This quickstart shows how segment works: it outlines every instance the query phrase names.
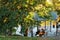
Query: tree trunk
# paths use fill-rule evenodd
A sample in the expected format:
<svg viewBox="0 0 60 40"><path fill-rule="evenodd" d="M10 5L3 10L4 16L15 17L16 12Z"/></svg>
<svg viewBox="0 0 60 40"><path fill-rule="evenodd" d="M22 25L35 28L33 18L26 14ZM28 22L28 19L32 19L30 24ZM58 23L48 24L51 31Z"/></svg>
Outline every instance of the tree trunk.
<svg viewBox="0 0 60 40"><path fill-rule="evenodd" d="M37 32L39 29L39 22L37 20L36 25L37 23Z"/></svg>
<svg viewBox="0 0 60 40"><path fill-rule="evenodd" d="M31 26L31 37L33 37L33 28Z"/></svg>
<svg viewBox="0 0 60 40"><path fill-rule="evenodd" d="M11 28L10 26L8 35L11 36L12 34L12 26Z"/></svg>
<svg viewBox="0 0 60 40"><path fill-rule="evenodd" d="M31 29L31 37L33 37L33 31Z"/></svg>

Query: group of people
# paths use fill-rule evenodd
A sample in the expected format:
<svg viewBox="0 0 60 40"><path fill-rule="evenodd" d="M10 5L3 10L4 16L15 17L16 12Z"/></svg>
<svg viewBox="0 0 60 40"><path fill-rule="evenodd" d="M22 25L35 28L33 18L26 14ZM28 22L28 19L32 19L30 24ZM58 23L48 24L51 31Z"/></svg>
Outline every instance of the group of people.
<svg viewBox="0 0 60 40"><path fill-rule="evenodd" d="M42 30L38 30L36 33L36 36L40 36L41 37L45 34L45 30L44 29L40 29Z"/></svg>
<svg viewBox="0 0 60 40"><path fill-rule="evenodd" d="M45 30L43 29L39 30L38 30L35 35L36 36L40 36L41 37L45 34ZM28 28L27 30L26 28L24 36L27 36L28 32Z"/></svg>

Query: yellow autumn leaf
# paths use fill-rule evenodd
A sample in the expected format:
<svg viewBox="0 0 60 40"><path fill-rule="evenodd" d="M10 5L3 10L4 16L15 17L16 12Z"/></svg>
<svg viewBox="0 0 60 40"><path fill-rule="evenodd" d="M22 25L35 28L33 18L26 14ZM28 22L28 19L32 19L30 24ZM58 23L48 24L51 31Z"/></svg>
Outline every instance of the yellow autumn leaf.
<svg viewBox="0 0 60 40"><path fill-rule="evenodd" d="M16 2L17 1L14 1L14 5Z"/></svg>
<svg viewBox="0 0 60 40"><path fill-rule="evenodd" d="M29 3L29 0L25 1L28 3Z"/></svg>
<svg viewBox="0 0 60 40"><path fill-rule="evenodd" d="M32 17L34 14L34 12L29 12L29 13Z"/></svg>
<svg viewBox="0 0 60 40"><path fill-rule="evenodd" d="M26 7L28 7L27 3L25 6Z"/></svg>
<svg viewBox="0 0 60 40"><path fill-rule="evenodd" d="M60 6L60 3L55 3L56 6Z"/></svg>
<svg viewBox="0 0 60 40"><path fill-rule="evenodd" d="M32 5L33 5L33 2L29 3Z"/></svg>
<svg viewBox="0 0 60 40"><path fill-rule="evenodd" d="M42 4L38 4L35 8L37 10L39 10L44 7L43 6Z"/></svg>
<svg viewBox="0 0 60 40"><path fill-rule="evenodd" d="M52 6L53 5L52 1L46 1L46 4L44 5L48 6Z"/></svg>
<svg viewBox="0 0 60 40"><path fill-rule="evenodd" d="M8 2L4 5L7 6L9 5L9 2Z"/></svg>
<svg viewBox="0 0 60 40"><path fill-rule="evenodd" d="M58 22L60 19L60 17L58 17L57 20Z"/></svg>
<svg viewBox="0 0 60 40"><path fill-rule="evenodd" d="M22 7L18 6L16 7L19 9Z"/></svg>
<svg viewBox="0 0 60 40"><path fill-rule="evenodd" d="M60 3L55 3L57 11L58 10L60 10Z"/></svg>
<svg viewBox="0 0 60 40"><path fill-rule="evenodd" d="M6 18L3 20L4 24L7 20L7 18Z"/></svg>
<svg viewBox="0 0 60 40"><path fill-rule="evenodd" d="M44 17L44 13L43 12L39 12L38 14L43 17Z"/></svg>

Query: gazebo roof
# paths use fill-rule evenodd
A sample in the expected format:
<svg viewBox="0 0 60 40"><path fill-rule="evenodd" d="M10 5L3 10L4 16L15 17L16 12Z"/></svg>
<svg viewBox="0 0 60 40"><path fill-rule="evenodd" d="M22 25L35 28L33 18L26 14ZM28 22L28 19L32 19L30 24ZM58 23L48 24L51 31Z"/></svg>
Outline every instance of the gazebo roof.
<svg viewBox="0 0 60 40"><path fill-rule="evenodd" d="M55 20L59 17L58 16L56 11L52 11L51 13L50 11L52 18L50 19Z"/></svg>
<svg viewBox="0 0 60 40"><path fill-rule="evenodd" d="M40 21L45 20L43 18L39 17L37 13L34 13L33 19L36 21Z"/></svg>
<svg viewBox="0 0 60 40"><path fill-rule="evenodd" d="M44 21L45 19L41 17L39 17L37 13L34 13L33 19L36 21ZM58 17L58 16L56 11L54 11L50 12L50 13L52 17L51 18L52 20L56 20Z"/></svg>

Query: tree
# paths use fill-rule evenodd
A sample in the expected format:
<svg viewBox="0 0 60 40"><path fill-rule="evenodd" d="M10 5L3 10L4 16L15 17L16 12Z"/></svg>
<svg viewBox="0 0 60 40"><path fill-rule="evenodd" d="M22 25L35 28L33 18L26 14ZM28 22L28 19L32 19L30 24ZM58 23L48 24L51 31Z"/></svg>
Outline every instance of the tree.
<svg viewBox="0 0 60 40"><path fill-rule="evenodd" d="M47 6L45 5L46 0L0 0L0 18L1 20L0 21L2 22L0 23L1 24L0 27L1 27L1 31L3 29L4 31L6 31L6 29L9 29L10 35L12 34L12 28L18 25L17 24L21 24L21 26L25 25L24 23L26 22L27 25L27 21L29 23L30 20L32 20L32 22L34 22L34 20L33 19L30 19L30 17L32 18L34 16L32 15L36 11L37 13L40 17L45 19L46 18L47 19L48 17L50 17L50 14L48 13L52 7L52 6L50 7L50 6ZM30 17L28 17L28 16L30 12L33 12L33 13L31 13ZM23 27L23 28L25 27L26 28L26 26ZM29 25L31 25L31 23ZM26 21L26 20L28 20ZM27 17L28 17L28 18ZM22 29L23 30L23 29ZM25 29L24 29L25 30Z"/></svg>

